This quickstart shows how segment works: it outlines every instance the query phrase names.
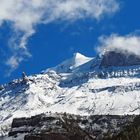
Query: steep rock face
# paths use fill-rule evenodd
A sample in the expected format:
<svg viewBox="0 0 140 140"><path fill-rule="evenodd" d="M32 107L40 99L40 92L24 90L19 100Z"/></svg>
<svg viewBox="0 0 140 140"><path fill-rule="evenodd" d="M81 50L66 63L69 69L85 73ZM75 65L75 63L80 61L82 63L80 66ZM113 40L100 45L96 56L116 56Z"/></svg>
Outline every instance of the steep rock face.
<svg viewBox="0 0 140 140"><path fill-rule="evenodd" d="M134 54L122 52L120 51L115 50L117 51L109 51L105 52L105 55L104 53L101 63L100 67L101 66L102 67L106 67L115 66L113 67L120 66L131 66L140 65L140 57Z"/></svg>
<svg viewBox="0 0 140 140"><path fill-rule="evenodd" d="M24 140L102 140L106 137L109 137L110 135L115 136L120 133L123 129L123 127L127 126L132 123L134 119L137 116L113 116L105 115L97 116L99 115L91 116L83 116L72 115L64 113L65 114L60 114L56 113L58 114L42 114L28 118L24 118L14 119L12 124L12 128L10 132L9 133L9 139L14 137L16 139L14 140L19 140L20 135L24 134Z"/></svg>

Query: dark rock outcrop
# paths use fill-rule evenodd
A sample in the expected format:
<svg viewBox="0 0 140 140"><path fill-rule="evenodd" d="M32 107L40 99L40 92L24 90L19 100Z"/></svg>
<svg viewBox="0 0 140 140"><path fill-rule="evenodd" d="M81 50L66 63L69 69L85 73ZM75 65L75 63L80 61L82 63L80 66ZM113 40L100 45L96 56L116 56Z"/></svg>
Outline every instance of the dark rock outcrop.
<svg viewBox="0 0 140 140"><path fill-rule="evenodd" d="M73 136L68 136L70 135L63 133L65 134L61 133L62 134L56 133L49 133L51 134L47 134L33 135L27 135L25 136L25 140L86 140L86 139L80 136L75 136L77 135ZM89 140L88 138L87 140Z"/></svg>
<svg viewBox="0 0 140 140"><path fill-rule="evenodd" d="M116 135L111 137L110 135L110 137L108 136L109 137L102 139L105 140L140 140L140 116L136 116L133 122L132 124L131 122L131 124L124 127L121 131L122 132L120 132Z"/></svg>
<svg viewBox="0 0 140 140"><path fill-rule="evenodd" d="M66 136L63 134L57 134L53 133L51 134L47 134L33 135L27 135L25 136L25 140L48 140L46 139L51 140L68 140L67 136Z"/></svg>
<svg viewBox="0 0 140 140"><path fill-rule="evenodd" d="M101 62L100 67L104 67L117 66L131 66L140 65L140 56L138 56L134 54L126 52L114 50L115 51L108 51L104 53L106 54L104 54Z"/></svg>
<svg viewBox="0 0 140 140"><path fill-rule="evenodd" d="M4 86L2 85L0 85L0 91L4 89Z"/></svg>
<svg viewBox="0 0 140 140"><path fill-rule="evenodd" d="M56 114L45 115L45 114L38 115L30 118L24 118L14 119L12 124L12 128L10 132L9 131L9 136L16 137L20 136L20 134L25 134L24 140L101 140L105 137L107 137L111 135L117 135L123 127L132 123L135 117L136 116L115 116L105 115L101 116L97 115L91 116L80 116L72 115L64 113L65 114L60 114L56 113Z"/></svg>

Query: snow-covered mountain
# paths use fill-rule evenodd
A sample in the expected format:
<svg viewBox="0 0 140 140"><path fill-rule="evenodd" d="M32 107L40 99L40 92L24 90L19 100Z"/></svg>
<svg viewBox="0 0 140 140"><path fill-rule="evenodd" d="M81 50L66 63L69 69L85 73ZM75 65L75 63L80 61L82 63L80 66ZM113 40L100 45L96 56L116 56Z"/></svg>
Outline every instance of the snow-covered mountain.
<svg viewBox="0 0 140 140"><path fill-rule="evenodd" d="M57 66L53 68L48 69L38 74L14 80L7 84L0 86L0 135L6 134L9 130L13 118L28 117L39 114L45 112L65 112L75 114L85 115L106 114L116 115L133 114L140 114L140 77L140 57L130 53L122 52L114 50L106 52L93 58L89 58L77 53L70 59L63 62Z"/></svg>

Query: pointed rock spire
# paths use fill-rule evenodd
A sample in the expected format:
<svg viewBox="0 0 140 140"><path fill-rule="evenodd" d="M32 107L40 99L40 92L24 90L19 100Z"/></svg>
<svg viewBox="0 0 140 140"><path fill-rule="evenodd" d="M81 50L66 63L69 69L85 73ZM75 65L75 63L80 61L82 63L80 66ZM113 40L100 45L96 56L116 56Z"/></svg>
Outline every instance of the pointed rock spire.
<svg viewBox="0 0 140 140"><path fill-rule="evenodd" d="M26 72L22 72L22 82L26 82L24 83L28 82L28 78L25 73Z"/></svg>

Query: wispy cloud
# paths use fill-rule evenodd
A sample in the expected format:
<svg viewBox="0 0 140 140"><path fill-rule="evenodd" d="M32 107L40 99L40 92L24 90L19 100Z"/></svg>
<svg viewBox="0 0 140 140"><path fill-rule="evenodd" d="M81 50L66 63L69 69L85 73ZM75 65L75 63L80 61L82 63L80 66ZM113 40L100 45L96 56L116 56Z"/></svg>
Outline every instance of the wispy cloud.
<svg viewBox="0 0 140 140"><path fill-rule="evenodd" d="M122 51L124 51L128 53L130 52L136 54L136 55L140 55L140 37L139 35L131 34L124 36L120 36L116 34L112 34L112 35L108 37L109 36L101 36L99 39L99 47L97 47L97 49L99 52L103 52L111 50L117 50L115 49Z"/></svg>
<svg viewBox="0 0 140 140"><path fill-rule="evenodd" d="M1 0L0 9L0 25L1 25L6 21L10 22L12 24L10 24L15 34L15 36L11 36L11 38L9 42L9 46L12 51L13 55L7 60L6 64L11 67L11 72L17 68L20 62L21 62L27 57L31 56L27 48L27 43L28 39L31 35L35 33L35 27L39 24L47 24L49 23L57 20L62 21L74 21L79 19L88 18L92 18L98 20L105 15L109 15L115 13L119 8L119 4L117 0Z"/></svg>

